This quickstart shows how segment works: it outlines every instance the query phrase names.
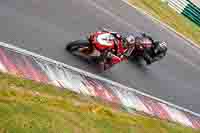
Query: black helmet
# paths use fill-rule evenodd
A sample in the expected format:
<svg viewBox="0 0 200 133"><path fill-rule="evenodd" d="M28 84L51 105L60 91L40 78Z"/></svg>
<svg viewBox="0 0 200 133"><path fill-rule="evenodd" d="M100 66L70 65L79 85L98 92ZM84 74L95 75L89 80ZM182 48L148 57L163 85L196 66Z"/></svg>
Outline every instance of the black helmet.
<svg viewBox="0 0 200 133"><path fill-rule="evenodd" d="M167 43L163 41L155 41L154 43L156 47L155 51L156 50L155 52L157 53L160 52L166 52L168 48L167 47Z"/></svg>
<svg viewBox="0 0 200 133"><path fill-rule="evenodd" d="M167 43L163 41L161 41L160 43L159 41L159 46L162 48L167 48Z"/></svg>

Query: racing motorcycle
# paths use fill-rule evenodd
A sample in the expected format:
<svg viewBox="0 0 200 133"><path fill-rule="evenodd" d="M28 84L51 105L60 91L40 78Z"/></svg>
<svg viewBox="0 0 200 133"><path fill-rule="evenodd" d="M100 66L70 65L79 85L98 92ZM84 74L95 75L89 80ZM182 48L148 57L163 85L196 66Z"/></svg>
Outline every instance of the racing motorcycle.
<svg viewBox="0 0 200 133"><path fill-rule="evenodd" d="M91 33L87 36L87 39L83 40L76 40L71 42L67 44L66 49L68 51L74 55L81 57L92 63L98 64L104 68L101 69L106 70L119 63L123 61L125 59L114 56L113 56L112 52L113 53L116 47L116 45L114 44L118 43L115 37L113 36L112 31L104 30L100 31L99 31Z"/></svg>

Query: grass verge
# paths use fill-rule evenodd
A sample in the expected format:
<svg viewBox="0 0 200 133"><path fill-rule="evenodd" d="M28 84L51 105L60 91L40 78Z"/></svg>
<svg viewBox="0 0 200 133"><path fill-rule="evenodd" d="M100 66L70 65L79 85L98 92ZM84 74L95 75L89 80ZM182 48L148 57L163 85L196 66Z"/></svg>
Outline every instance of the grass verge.
<svg viewBox="0 0 200 133"><path fill-rule="evenodd" d="M179 14L176 12L165 3L161 2L161 0L128 0L130 3L145 10L146 11L159 20L165 23L186 37L191 39L192 40L200 46L200 27L185 17L180 14Z"/></svg>
<svg viewBox="0 0 200 133"><path fill-rule="evenodd" d="M199 131L173 123L168 122L153 118L148 117L143 115L135 114L130 115L119 110L110 108L108 103L104 103L99 100L95 99L91 97L85 97L68 91L62 90L50 85L44 85L27 80L19 79L15 77L5 74L0 73L0 133L110 133L114 132L119 133L200 133Z"/></svg>

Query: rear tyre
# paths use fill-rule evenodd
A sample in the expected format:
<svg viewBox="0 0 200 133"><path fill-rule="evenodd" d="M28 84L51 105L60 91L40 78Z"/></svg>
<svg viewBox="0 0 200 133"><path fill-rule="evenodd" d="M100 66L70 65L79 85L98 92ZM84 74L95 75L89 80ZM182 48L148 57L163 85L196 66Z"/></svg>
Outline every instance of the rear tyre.
<svg viewBox="0 0 200 133"><path fill-rule="evenodd" d="M148 65L152 64L152 59L148 54L144 54L143 57L146 63L146 65Z"/></svg>

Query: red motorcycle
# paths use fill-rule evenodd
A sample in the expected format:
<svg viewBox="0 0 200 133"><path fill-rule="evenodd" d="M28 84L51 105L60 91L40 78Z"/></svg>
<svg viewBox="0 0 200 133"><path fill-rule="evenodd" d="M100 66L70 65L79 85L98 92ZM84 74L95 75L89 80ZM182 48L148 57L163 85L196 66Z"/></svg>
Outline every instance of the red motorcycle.
<svg viewBox="0 0 200 133"><path fill-rule="evenodd" d="M120 40L116 39L116 37L111 33L113 32L105 31L99 31L91 33L85 40L78 40L70 42L66 47L66 50L73 54L74 55L82 57L85 59L86 59L91 62L91 61L101 65L102 67L103 65L103 70L106 70L114 65L119 63L124 60L124 58L120 58L117 56L112 56L115 55L111 53L116 52L118 51L115 51L117 46L119 46L115 44L121 43ZM126 49L121 49L124 50Z"/></svg>

